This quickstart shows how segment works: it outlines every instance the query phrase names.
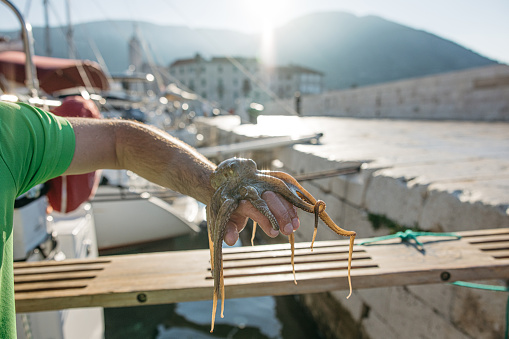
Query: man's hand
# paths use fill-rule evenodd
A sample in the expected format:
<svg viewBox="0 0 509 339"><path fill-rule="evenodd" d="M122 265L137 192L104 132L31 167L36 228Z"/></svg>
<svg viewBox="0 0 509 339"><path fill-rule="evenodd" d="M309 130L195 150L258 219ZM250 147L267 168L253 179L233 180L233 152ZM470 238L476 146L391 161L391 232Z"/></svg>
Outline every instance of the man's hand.
<svg viewBox="0 0 509 339"><path fill-rule="evenodd" d="M226 233L224 239L225 243L231 246L235 244L239 237L239 232L243 230L246 225L248 217L258 223L265 233L271 237L275 237L280 233L273 229L268 219L259 212L250 202L244 200L240 202L239 206L232 215L226 226ZM297 230L300 224L295 206L274 192L268 191L263 193L262 197L266 202L279 224L281 229L280 230L283 234L288 235Z"/></svg>

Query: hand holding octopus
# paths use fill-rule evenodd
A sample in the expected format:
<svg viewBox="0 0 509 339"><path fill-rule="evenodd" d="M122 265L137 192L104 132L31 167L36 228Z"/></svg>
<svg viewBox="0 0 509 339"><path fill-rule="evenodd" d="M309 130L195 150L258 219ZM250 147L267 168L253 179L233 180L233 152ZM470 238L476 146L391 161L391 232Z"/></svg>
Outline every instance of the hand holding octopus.
<svg viewBox="0 0 509 339"><path fill-rule="evenodd" d="M287 209L289 218L293 222L285 225L283 233L289 235L292 251L291 263L294 267L294 238L293 231L298 228L298 219L294 208L291 208L276 197L273 192L277 193L293 205L307 212L315 214L315 227L311 249L317 232L318 218L322 219L328 227L340 235L350 236L350 242L348 266L348 278L351 292L350 274L353 243L356 233L351 231L345 231L335 224L325 211L325 203L314 198L289 174L282 172L257 170L255 161L248 159L234 158L223 161L210 177L212 187L216 190L210 203L207 207L207 221L210 251L211 255L211 268L214 280L213 308L211 332L213 331L218 297L222 298L221 317L223 317L224 303L224 285L222 251L222 240L230 244L236 242L227 233L235 237L236 229L232 230L238 222L238 215L233 212L245 201L249 201L258 212L252 211L244 214L254 217L259 212L268 219L275 234L269 233L274 236L281 230L278 222L268 206L267 201L286 205L281 207ZM242 206L245 213L250 207ZM294 269L294 279L296 284L295 273ZM261 225L265 228L269 225ZM262 199L262 194L266 200Z"/></svg>

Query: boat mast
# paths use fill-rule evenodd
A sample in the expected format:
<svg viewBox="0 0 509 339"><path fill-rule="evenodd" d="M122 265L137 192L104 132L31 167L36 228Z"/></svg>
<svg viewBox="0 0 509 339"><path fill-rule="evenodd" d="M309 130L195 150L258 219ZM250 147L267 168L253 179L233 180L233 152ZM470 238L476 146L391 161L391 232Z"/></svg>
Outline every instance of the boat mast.
<svg viewBox="0 0 509 339"><path fill-rule="evenodd" d="M71 19L70 0L66 0L66 11L68 24L67 35L68 51L68 55L69 59L76 59L75 46L74 47L73 34L73 28Z"/></svg>
<svg viewBox="0 0 509 339"><path fill-rule="evenodd" d="M45 25L45 38L46 56L51 57L52 51L51 46L50 35L49 14L48 10L49 0L43 0L44 7Z"/></svg>

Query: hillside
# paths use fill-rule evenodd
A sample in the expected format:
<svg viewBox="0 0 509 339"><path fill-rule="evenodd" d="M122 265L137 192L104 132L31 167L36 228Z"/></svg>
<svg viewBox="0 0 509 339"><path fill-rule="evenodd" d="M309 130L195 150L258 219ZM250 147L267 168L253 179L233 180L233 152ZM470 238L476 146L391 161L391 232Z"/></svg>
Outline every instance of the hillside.
<svg viewBox="0 0 509 339"><path fill-rule="evenodd" d="M495 62L486 58L455 43L426 32L417 30L373 16L359 17L344 13L320 13L307 16L294 21L279 29L276 35L278 46L277 54L279 63L299 63L327 73L327 88L344 88L451 71L487 65Z"/></svg>
<svg viewBox="0 0 509 339"><path fill-rule="evenodd" d="M295 20L280 27L275 31L275 55L278 65L297 64L318 70L326 73L326 88L331 89L345 88L488 65L496 62L484 57L457 44L426 32L417 30L373 16L359 17L347 13L333 12L312 14ZM228 55L251 57L260 55L260 36L224 30L192 29L186 27L162 26L141 22L137 23L126 21L105 21L74 25L75 42L79 58L97 60L94 50L100 51L110 73L119 73L125 71L128 65L128 44L136 24L153 60L160 65L168 65L179 58L190 58L198 52L205 57ZM53 56L67 57L64 28L58 27L51 30ZM35 26L36 54L44 55L44 29ZM12 36L14 32L6 32Z"/></svg>

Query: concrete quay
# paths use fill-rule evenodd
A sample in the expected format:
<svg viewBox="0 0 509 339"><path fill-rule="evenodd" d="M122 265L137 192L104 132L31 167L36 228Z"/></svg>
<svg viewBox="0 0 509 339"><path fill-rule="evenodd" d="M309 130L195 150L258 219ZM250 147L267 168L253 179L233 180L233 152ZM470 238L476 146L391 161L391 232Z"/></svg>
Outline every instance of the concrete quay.
<svg viewBox="0 0 509 339"><path fill-rule="evenodd" d="M241 124L237 116L225 116L211 119L199 119L197 123L200 133L215 144L225 144L264 137L287 135L301 135L322 132L323 136L317 145L304 144L272 150L236 155L254 158L262 166L275 166L291 174L314 173L353 164L362 164L361 171L355 174L306 181L302 184L312 195L327 202L327 211L340 226L357 232L360 237L380 236L407 227L440 232L509 227L509 122L493 122L368 119L325 117L259 116L258 124ZM301 297L321 324L328 338L502 338L505 328L505 308L508 294L463 288L447 284L433 285L394 287L355 291L353 297L346 301L346 292L338 291ZM301 227L296 234L297 241L310 241L314 216L301 212ZM317 240L337 239L337 235L320 226ZM485 282L496 285L506 285L507 281Z"/></svg>

